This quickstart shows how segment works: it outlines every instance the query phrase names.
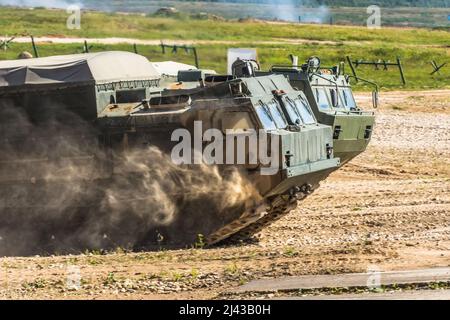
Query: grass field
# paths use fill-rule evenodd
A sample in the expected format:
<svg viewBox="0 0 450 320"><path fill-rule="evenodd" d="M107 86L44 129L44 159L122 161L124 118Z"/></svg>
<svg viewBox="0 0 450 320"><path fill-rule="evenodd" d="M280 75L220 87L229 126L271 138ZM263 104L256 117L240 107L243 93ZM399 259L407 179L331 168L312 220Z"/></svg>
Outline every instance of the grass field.
<svg viewBox="0 0 450 320"><path fill-rule="evenodd" d="M67 30L66 22L69 15L62 10L0 8L0 29L2 34L31 33L35 35L61 35L85 37L130 37L142 39L191 39L214 40L238 40L249 41L253 40L294 39L299 38L311 40L355 41L368 41L387 44L430 45L449 45L450 32L441 30L431 31L427 29L404 29L384 28L380 30L369 30L364 27L331 26L323 25L277 24L265 22L253 22L217 21L202 19L190 19L184 16L177 19L150 16L117 14L113 13L85 12L82 16L80 30Z"/></svg>
<svg viewBox="0 0 450 320"><path fill-rule="evenodd" d="M162 7L174 7L183 13L190 14L206 13L217 15L229 19L237 19L249 17L268 20L280 19L297 22L301 16L302 21L329 23L331 18L334 24L364 25L368 19L367 9L369 5L379 3L382 9L382 22L385 26L389 25L419 27L427 27L448 26L448 8L436 7L443 4L439 1L427 1L427 5L421 7L401 6L399 1L389 3L377 1L328 1L328 7L297 6L292 4L300 1L284 1L284 4L256 3L252 1L223 1L207 2L203 1L151 0L103 1L99 0L79 0L85 8L113 12L135 12L149 14L153 13ZM48 5L61 5L64 9L65 2L60 1Z"/></svg>
<svg viewBox="0 0 450 320"><path fill-rule="evenodd" d="M1 33L5 35L30 34L37 36L77 37L86 38L123 37L141 39L155 39L176 40L229 41L233 44L216 43L197 45L201 67L226 72L226 52L228 47L258 47L260 62L265 70L273 64L288 63L288 54L293 53L299 55L301 61L312 55L320 56L325 65L334 65L343 60L347 54L356 59L384 59L394 61L396 56L400 56L403 62L408 83L406 89L421 89L450 87L450 65L443 69L440 75L430 76L432 69L430 61L435 59L439 64L450 60L450 32L445 30L386 28L379 30L371 30L361 27L285 24L249 21L240 22L179 18L148 17L140 15L128 15L88 12L82 13L81 30L70 30L66 28L67 12L59 10L0 8L0 14L4 17L0 22ZM375 71L370 67L360 67L358 71L359 76L377 81L386 89L395 89L401 87L398 69L392 68L388 71ZM193 64L193 57L182 52L162 55L159 46L139 46L139 52L154 61L170 59ZM41 56L81 52L81 45L77 44L52 45L40 44L39 49ZM31 45L14 43L9 50L0 52L0 59L13 59L23 50L31 51ZM94 45L91 51L112 50L132 50L131 45ZM310 41L300 45L291 43L299 39L305 39Z"/></svg>

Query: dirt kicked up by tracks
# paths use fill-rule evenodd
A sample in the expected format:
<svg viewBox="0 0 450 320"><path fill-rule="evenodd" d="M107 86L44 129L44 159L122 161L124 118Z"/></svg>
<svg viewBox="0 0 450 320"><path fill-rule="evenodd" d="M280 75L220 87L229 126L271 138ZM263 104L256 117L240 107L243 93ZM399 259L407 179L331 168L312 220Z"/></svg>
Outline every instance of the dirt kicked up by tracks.
<svg viewBox="0 0 450 320"><path fill-rule="evenodd" d="M312 274L332 274L337 273L411 269L450 266L450 91L429 91L425 92L391 92L382 94L382 109L377 111L377 125L372 143L368 151L331 176L314 195L309 198L296 210L261 233L258 241L213 249L191 249L172 251L126 253L119 249L114 253L102 254L96 251L79 255L23 258L0 258L0 298L37 299L49 298L72 299L167 299L188 298L207 299L228 297L224 292L253 279ZM357 96L364 106L369 104L369 95Z"/></svg>

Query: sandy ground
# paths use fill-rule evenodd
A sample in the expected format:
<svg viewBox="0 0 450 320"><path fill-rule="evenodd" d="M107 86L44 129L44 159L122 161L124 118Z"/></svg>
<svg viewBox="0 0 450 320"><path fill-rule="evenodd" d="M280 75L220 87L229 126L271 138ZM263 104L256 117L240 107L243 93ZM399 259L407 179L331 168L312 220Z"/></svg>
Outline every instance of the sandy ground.
<svg viewBox="0 0 450 320"><path fill-rule="evenodd" d="M0 298L36 299L51 298L76 299L170 299L193 298L201 299L228 298L225 292L253 279L300 275L413 269L450 266L450 91L390 92L382 95L382 107L377 111L377 124L372 143L367 151L328 179L315 194L302 203L299 208L261 233L259 241L236 246L208 249L131 253L120 252L103 255L92 253L74 256L19 258L0 258ZM357 98L364 105L368 105L370 96L363 94Z"/></svg>
<svg viewBox="0 0 450 320"><path fill-rule="evenodd" d="M168 39L157 39L151 40L145 39L123 38L114 37L106 38L89 38L89 39L73 37L48 36L46 37L35 37L34 39L37 44L60 44L83 43L86 39L89 44L104 44L108 45L125 44L150 45L159 45L162 43L178 45L233 45L250 42L261 45L286 44L303 44L313 42L330 45L335 45L339 42L331 41L313 41L306 39L281 39L270 41L253 41L223 40L209 40L187 39L182 40ZM16 37L13 42L22 43L30 43L30 37ZM11 38L6 37L0 37L0 41L6 41Z"/></svg>
<svg viewBox="0 0 450 320"><path fill-rule="evenodd" d="M154 46L159 45L162 43L174 45L228 45L230 46L250 43L256 46L260 45L288 45L317 44L333 46L339 45L356 46L366 45L371 43L371 41L340 41L318 40L304 39L298 38L294 39L284 38L279 38L272 40L209 40L187 39L180 40L172 39L155 39L151 40L147 39L123 38L118 37L100 38L85 38L57 36L34 37L36 44L82 44L86 41L90 44L100 44L111 45L124 44L149 45ZM31 41L30 37L15 37L13 42L20 43L30 43ZM440 48L445 47L442 45L414 44L415 47L433 47ZM0 36L0 41L7 41L11 39L11 37ZM402 47L411 45L400 44Z"/></svg>

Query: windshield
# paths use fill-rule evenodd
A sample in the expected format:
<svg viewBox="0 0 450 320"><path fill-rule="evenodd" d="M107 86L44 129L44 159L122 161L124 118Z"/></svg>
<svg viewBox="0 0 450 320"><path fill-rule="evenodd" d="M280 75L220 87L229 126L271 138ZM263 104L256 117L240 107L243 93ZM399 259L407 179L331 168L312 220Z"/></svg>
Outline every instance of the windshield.
<svg viewBox="0 0 450 320"><path fill-rule="evenodd" d="M337 109L347 109L347 107L345 103L344 104L343 92L341 88L339 91L335 88L330 88L329 91L330 91L330 95L333 107Z"/></svg>
<svg viewBox="0 0 450 320"><path fill-rule="evenodd" d="M270 112L269 113L268 107L261 102L260 103L260 104L255 107L256 112L258 116L262 123L263 127L267 130L276 130L277 128L273 118Z"/></svg>
<svg viewBox="0 0 450 320"><path fill-rule="evenodd" d="M322 110L327 111L331 109L330 105L326 92L324 88L317 88L314 90L317 103L320 110Z"/></svg>
<svg viewBox="0 0 450 320"><path fill-rule="evenodd" d="M288 125L285 118L284 117L279 105L277 101L273 100L267 104L267 105L270 112L278 129L285 129Z"/></svg>
<svg viewBox="0 0 450 320"><path fill-rule="evenodd" d="M344 105L347 110L353 110L357 108L357 106L353 96L352 92L350 88L345 88L341 90L340 89L341 96L341 100L342 100Z"/></svg>
<svg viewBox="0 0 450 320"><path fill-rule="evenodd" d="M303 122L301 115L296 105L290 98L286 98L285 100L286 110L292 123L298 125L302 124Z"/></svg>
<svg viewBox="0 0 450 320"><path fill-rule="evenodd" d="M301 96L299 96L294 102L305 124L312 124L316 123L316 121L314 117L307 101Z"/></svg>

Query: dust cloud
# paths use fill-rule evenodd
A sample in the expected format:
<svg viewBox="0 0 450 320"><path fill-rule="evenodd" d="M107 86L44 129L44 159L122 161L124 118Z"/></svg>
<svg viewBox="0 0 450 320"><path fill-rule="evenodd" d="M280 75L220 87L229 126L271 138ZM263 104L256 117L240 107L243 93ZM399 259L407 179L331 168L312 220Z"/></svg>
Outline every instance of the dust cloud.
<svg viewBox="0 0 450 320"><path fill-rule="evenodd" d="M158 147L150 145L124 150L103 147L105 138L94 124L59 106L49 107L31 112L3 103L0 107L0 256L77 253L87 250L111 250L119 247L133 250L172 247L188 246L197 241L199 234L206 235L239 216L244 210L252 208L261 200L256 190L243 174L235 168L221 168L206 165L180 166L173 164L169 156Z"/></svg>

